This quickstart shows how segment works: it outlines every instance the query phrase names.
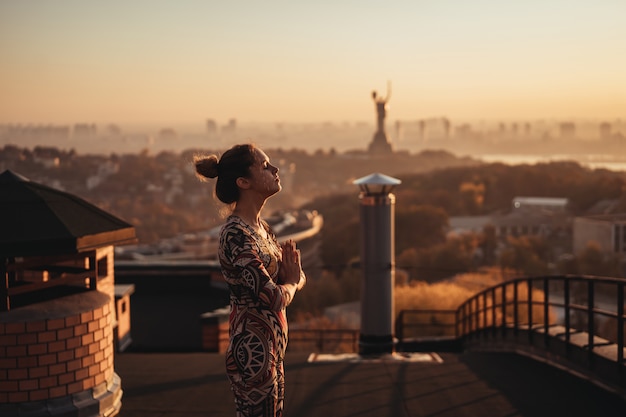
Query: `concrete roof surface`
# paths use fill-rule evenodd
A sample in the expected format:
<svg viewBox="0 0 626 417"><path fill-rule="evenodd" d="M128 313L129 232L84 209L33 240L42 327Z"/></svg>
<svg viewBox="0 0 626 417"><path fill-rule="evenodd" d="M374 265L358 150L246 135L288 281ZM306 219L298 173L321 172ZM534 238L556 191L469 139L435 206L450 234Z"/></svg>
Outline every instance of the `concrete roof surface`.
<svg viewBox="0 0 626 417"><path fill-rule="evenodd" d="M308 363L308 353L289 352L285 360L286 376L285 417L464 417L513 417L596 416L609 417L626 415L626 401L589 382L541 362L511 353L440 353L443 362L320 362ZM117 353L115 361L116 371L122 379L123 394L121 417L218 417L235 416L233 399L224 370L224 355L211 353Z"/></svg>

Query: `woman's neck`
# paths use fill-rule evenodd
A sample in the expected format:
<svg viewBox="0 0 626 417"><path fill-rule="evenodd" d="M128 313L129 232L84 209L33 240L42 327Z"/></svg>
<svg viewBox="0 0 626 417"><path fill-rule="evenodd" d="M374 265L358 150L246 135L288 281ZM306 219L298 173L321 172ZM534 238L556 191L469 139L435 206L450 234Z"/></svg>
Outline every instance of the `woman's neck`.
<svg viewBox="0 0 626 417"><path fill-rule="evenodd" d="M259 232L262 228L260 221L260 211L250 206L243 206L237 205L234 210L232 214L240 218L247 224L254 229Z"/></svg>

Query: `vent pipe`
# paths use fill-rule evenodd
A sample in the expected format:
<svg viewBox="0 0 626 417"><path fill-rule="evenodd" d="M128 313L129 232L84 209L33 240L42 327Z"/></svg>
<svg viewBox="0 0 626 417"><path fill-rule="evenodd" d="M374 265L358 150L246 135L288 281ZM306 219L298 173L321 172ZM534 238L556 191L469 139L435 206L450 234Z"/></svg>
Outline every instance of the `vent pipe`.
<svg viewBox="0 0 626 417"><path fill-rule="evenodd" d="M394 353L393 321L394 301L393 293L395 277L394 232L395 224L395 195L391 192L402 181L379 173L375 173L368 176L355 180L354 184L359 186L361 192L359 196L360 206L361 248L361 264L363 277L361 293L361 327L359 341L359 354L365 356L373 356Z"/></svg>

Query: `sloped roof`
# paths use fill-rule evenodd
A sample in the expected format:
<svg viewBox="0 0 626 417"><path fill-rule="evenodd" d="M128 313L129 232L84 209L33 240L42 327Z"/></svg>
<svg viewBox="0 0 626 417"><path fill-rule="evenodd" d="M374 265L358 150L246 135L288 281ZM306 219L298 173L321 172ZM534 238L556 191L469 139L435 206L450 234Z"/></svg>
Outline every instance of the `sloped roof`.
<svg viewBox="0 0 626 417"><path fill-rule="evenodd" d="M32 181L7 169L0 176L0 257L50 255L75 253L104 246L132 243L136 240L134 226L106 212L78 197Z"/></svg>

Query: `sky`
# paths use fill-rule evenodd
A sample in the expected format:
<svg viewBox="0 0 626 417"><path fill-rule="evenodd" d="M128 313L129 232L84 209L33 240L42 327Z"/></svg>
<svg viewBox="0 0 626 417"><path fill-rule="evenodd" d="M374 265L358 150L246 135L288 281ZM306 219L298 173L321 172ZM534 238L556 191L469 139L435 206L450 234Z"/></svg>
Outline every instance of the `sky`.
<svg viewBox="0 0 626 417"><path fill-rule="evenodd" d="M514 1L488 0L326 1L317 1L109 0L0 0L0 123L66 124L79 122L100 123L204 123L207 118L222 124L235 117L239 122L303 123L359 121L376 122L372 90L384 97L391 82L388 119L409 120L445 116L458 120L518 120L559 118L616 119L626 116L626 23L626 0L536 0Z"/></svg>

